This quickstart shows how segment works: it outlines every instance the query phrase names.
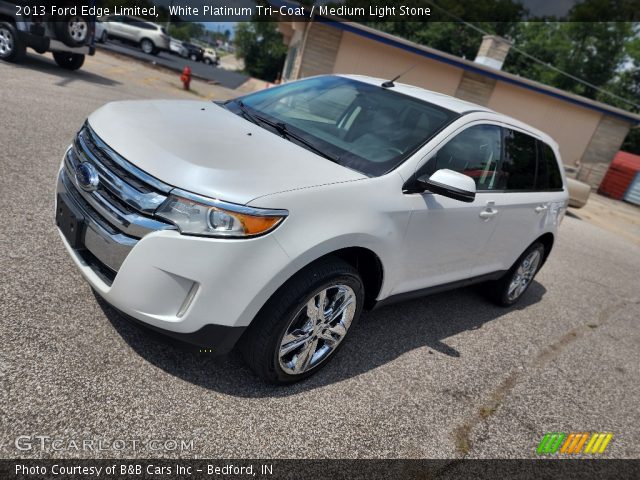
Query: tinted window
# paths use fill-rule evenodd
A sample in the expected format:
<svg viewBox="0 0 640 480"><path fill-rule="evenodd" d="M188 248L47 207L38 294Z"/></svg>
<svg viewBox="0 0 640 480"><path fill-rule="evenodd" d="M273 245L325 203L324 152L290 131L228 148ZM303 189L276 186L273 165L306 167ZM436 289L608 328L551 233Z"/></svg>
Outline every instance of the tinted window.
<svg viewBox="0 0 640 480"><path fill-rule="evenodd" d="M539 157L537 181L537 190L561 190L563 186L561 174L558 165L557 160L552 148L548 145L538 140L538 153Z"/></svg>
<svg viewBox="0 0 640 480"><path fill-rule="evenodd" d="M501 169L502 173L499 188L504 190L519 191L533 190L535 186L536 168L536 140L528 135L508 129L504 129L504 155Z"/></svg>
<svg viewBox="0 0 640 480"><path fill-rule="evenodd" d="M500 173L499 169L501 153L501 128L493 125L477 125L464 130L441 148L433 159L429 162L431 173L439 169L450 169L464 174L474 179L477 190L493 190L498 188Z"/></svg>
<svg viewBox="0 0 640 480"><path fill-rule="evenodd" d="M142 21L136 20L132 20L130 23L134 26L142 29L149 30L156 30L156 26Z"/></svg>
<svg viewBox="0 0 640 480"><path fill-rule="evenodd" d="M242 97L243 103L253 114L283 124L291 131L300 136L340 164L371 176L381 175L393 169L456 117L455 113L421 100L370 84L343 77L325 76L289 83ZM232 101L226 104L231 111L241 114L237 102Z"/></svg>

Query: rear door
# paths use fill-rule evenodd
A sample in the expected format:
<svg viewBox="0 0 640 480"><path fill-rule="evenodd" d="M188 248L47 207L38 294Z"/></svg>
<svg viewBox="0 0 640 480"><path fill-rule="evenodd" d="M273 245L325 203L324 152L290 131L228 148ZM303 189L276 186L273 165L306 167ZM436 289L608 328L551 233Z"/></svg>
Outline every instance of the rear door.
<svg viewBox="0 0 640 480"><path fill-rule="evenodd" d="M108 16L105 25L107 31L110 36L119 38L123 38L123 16Z"/></svg>
<svg viewBox="0 0 640 480"><path fill-rule="evenodd" d="M503 156L497 186L498 193L494 198L497 215L496 230L491 240L486 246L481 256L483 260L474 267L473 275L478 275L501 270L507 270L532 242L544 231L551 202L547 191L542 191L537 184L542 177L543 171L538 168L538 156L544 157L542 142L519 130L511 128L503 128Z"/></svg>
<svg viewBox="0 0 640 480"><path fill-rule="evenodd" d="M131 41L138 41L138 39L140 28L136 25L140 22L137 19L130 17L123 16L121 26L120 24L122 38Z"/></svg>

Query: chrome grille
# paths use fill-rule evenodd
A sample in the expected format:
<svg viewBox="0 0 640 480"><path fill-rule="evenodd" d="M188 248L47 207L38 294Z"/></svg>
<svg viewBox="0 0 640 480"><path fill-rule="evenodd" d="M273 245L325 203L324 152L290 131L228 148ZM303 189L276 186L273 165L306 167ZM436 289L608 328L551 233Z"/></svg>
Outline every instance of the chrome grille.
<svg viewBox="0 0 640 480"><path fill-rule="evenodd" d="M66 154L58 185L58 192L68 195L70 201L83 212L87 221L87 227L84 239L84 246L92 259L100 261L102 265L97 265L98 270L105 266L116 274L129 252L142 237L151 232L159 230L176 229L173 225L160 221L153 217L153 213L166 199L172 187L150 176L127 161L109 147L85 124L68 150ZM82 162L88 162L97 170L99 179L98 187L91 192L81 188L76 179L76 169Z"/></svg>
<svg viewBox="0 0 640 480"><path fill-rule="evenodd" d="M83 199L96 212L113 227L125 234L138 239L151 232L162 229L173 229L173 226L152 217L153 213L166 199L171 187L146 174L117 154L96 136L86 124L77 136L72 148L68 150L65 160L65 165L67 176ZM99 186L95 191L88 192L78 186L75 177L75 169L81 162L89 162L97 169L100 181Z"/></svg>

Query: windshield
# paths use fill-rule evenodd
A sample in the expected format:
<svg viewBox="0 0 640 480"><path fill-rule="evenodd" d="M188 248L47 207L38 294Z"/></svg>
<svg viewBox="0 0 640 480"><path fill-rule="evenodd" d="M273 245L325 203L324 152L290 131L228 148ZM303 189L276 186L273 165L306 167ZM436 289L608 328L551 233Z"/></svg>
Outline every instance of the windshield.
<svg viewBox="0 0 640 480"><path fill-rule="evenodd" d="M395 168L457 116L454 112L394 91L347 78L331 76L308 79L271 88L230 101L225 105L228 109L251 120L264 119L272 124L277 123L282 127L278 131L286 137L286 132L291 132L291 141L296 141L295 136L307 143L304 147L320 152L337 163L370 176L379 176Z"/></svg>

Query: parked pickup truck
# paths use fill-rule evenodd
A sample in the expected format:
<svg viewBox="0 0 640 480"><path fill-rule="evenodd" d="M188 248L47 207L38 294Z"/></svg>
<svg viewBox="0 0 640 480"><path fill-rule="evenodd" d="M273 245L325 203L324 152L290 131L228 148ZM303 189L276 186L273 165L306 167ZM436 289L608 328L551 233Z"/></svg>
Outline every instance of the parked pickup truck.
<svg viewBox="0 0 640 480"><path fill-rule="evenodd" d="M95 51L93 43L95 20L87 16L69 14L65 15L51 15L46 4L36 5L29 2L9 2L0 0L0 60L15 62L19 62L24 56L28 47L41 54L51 52L56 63L63 68L70 70L76 70L82 67L86 55L93 55ZM60 5L73 6L73 2L60 1ZM67 12L73 13L72 9Z"/></svg>

